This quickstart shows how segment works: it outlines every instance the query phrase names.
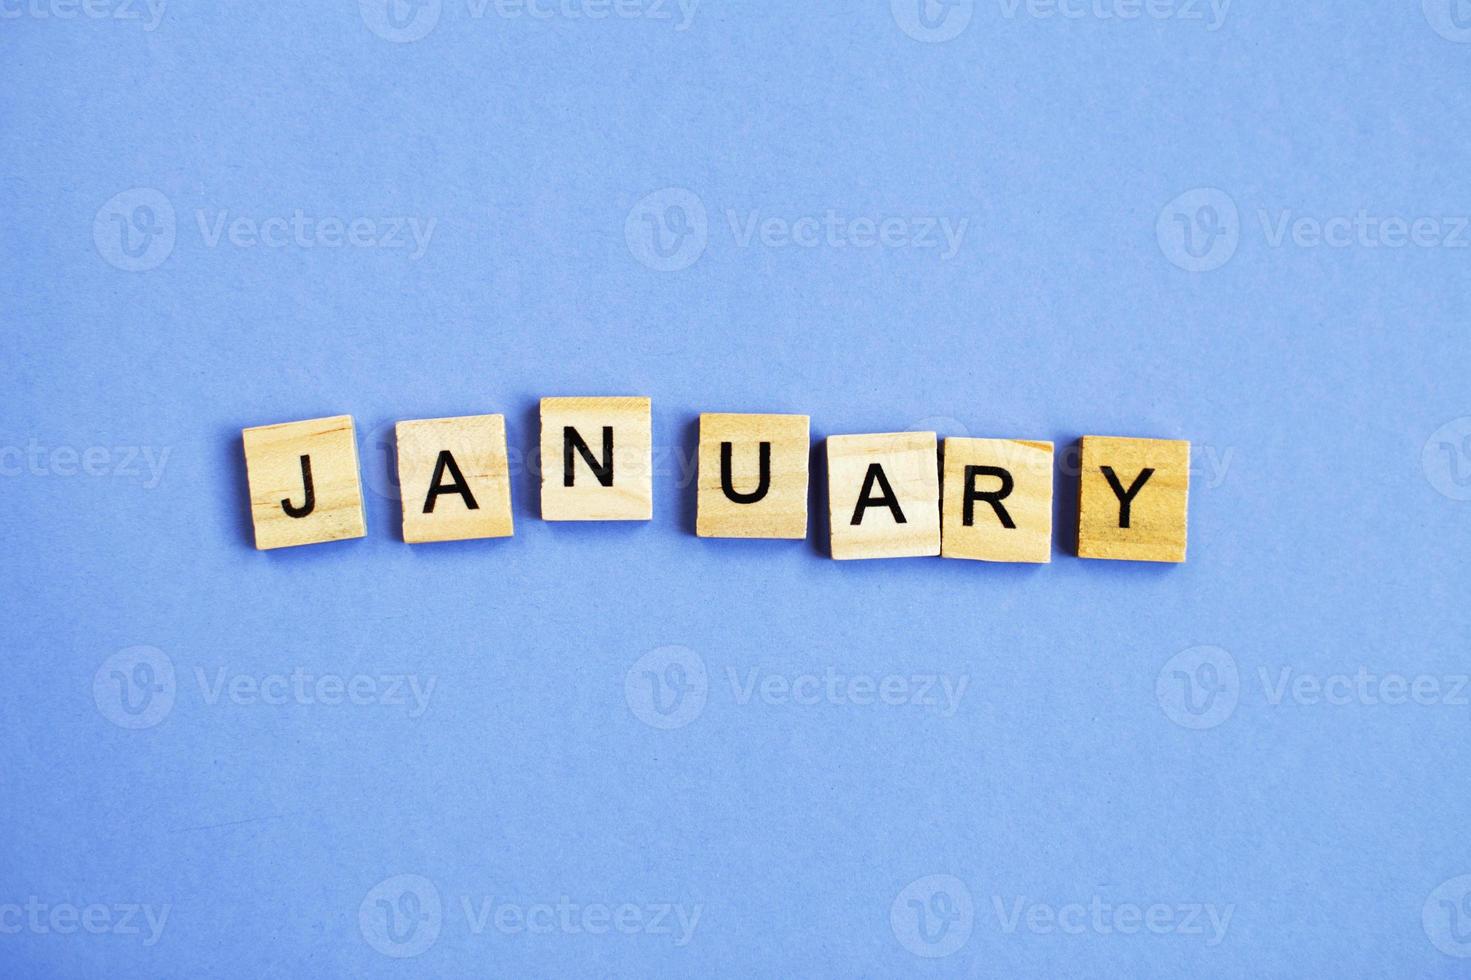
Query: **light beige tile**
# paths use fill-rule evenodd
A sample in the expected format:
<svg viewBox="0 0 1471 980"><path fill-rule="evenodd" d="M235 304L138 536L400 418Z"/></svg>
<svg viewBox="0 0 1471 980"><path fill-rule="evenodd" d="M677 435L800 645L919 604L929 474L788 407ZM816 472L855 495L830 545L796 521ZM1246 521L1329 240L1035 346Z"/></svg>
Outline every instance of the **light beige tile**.
<svg viewBox="0 0 1471 980"><path fill-rule="evenodd" d="M402 501L404 541L414 543L504 537L514 534L504 416L494 414L440 419L400 421L396 427L398 470Z"/></svg>
<svg viewBox="0 0 1471 980"><path fill-rule="evenodd" d="M827 452L832 556L837 559L938 556L941 547L937 435L929 431L886 434L835 436L827 438Z"/></svg>
<svg viewBox="0 0 1471 980"><path fill-rule="evenodd" d="M360 537L366 534L353 420L349 415L248 428L242 431L256 547L262 550Z"/></svg>
<svg viewBox="0 0 1471 980"><path fill-rule="evenodd" d="M560 397L541 400L542 518L549 521L640 521L652 518L652 432L650 399L645 397Z"/></svg>
<svg viewBox="0 0 1471 980"><path fill-rule="evenodd" d="M1050 562L1053 494L1054 450L1052 442L969 438L947 438L944 443L944 466L941 553L944 557L998 562L1043 563Z"/></svg>
<svg viewBox="0 0 1471 980"><path fill-rule="evenodd" d="M697 535L705 537L798 539L806 537L810 443L808 415L704 413L700 417L698 461Z"/></svg>

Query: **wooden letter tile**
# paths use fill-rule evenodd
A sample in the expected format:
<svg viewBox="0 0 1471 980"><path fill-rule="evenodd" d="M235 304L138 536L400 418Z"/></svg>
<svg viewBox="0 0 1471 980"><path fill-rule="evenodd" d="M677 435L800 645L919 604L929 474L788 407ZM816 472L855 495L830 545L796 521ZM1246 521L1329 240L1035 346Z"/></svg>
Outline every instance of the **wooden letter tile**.
<svg viewBox="0 0 1471 980"><path fill-rule="evenodd" d="M513 528L504 418L501 414L438 419L401 421L396 426L398 472L402 498L404 541L414 543L512 536Z"/></svg>
<svg viewBox="0 0 1471 980"><path fill-rule="evenodd" d="M697 509L697 535L704 537L801 539L806 537L809 457L810 453L809 416L801 415L730 414L705 413L700 416L699 431Z"/></svg>
<svg viewBox="0 0 1471 980"><path fill-rule="evenodd" d="M1183 563L1186 557L1190 443L1183 441L1086 436L1081 441L1081 476L1078 549L1080 557L1089 558Z"/></svg>
<svg viewBox="0 0 1471 980"><path fill-rule="evenodd" d="M834 436L827 438L827 449L832 556L837 559L938 556L941 547L937 437L932 431L889 434Z"/></svg>
<svg viewBox="0 0 1471 980"><path fill-rule="evenodd" d="M998 562L1043 563L1050 562L1053 489L1053 443L1047 442L968 438L947 438L944 443L942 556Z"/></svg>
<svg viewBox="0 0 1471 980"><path fill-rule="evenodd" d="M365 536L365 528L354 426L350 415L248 428L242 431L256 547L263 550Z"/></svg>
<svg viewBox="0 0 1471 980"><path fill-rule="evenodd" d="M545 398L541 400L542 518L549 521L648 520L652 518L652 436L650 399L645 397L576 397L568 398Z"/></svg>

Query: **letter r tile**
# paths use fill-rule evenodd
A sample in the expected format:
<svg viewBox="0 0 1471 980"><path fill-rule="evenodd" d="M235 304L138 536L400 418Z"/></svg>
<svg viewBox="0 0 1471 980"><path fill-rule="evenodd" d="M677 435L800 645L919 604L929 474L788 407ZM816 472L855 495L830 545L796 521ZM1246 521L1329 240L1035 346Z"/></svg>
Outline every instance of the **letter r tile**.
<svg viewBox="0 0 1471 980"><path fill-rule="evenodd" d="M944 441L942 552L943 557L999 562L1048 563L1051 557L1054 446L1051 442L951 437Z"/></svg>

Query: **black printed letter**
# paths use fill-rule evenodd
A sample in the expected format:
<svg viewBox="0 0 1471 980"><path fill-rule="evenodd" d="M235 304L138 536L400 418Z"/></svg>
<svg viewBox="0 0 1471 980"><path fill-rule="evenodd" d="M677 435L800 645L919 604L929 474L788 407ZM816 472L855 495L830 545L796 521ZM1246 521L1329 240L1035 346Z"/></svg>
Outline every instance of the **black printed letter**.
<svg viewBox="0 0 1471 980"><path fill-rule="evenodd" d="M1130 528L1131 512L1132 501L1147 482L1154 472L1154 468L1146 468L1141 471L1127 491L1123 488L1115 473L1111 467L1104 466L1100 469L1120 502L1119 526L1122 530Z"/></svg>
<svg viewBox="0 0 1471 980"><path fill-rule="evenodd" d="M431 479L431 485L423 507L423 513L430 514L434 512L437 497L442 494L460 494L469 510L478 510L478 504L468 486L450 450L440 450ZM441 482L447 469L452 476L454 482L446 483Z"/></svg>
<svg viewBox="0 0 1471 980"><path fill-rule="evenodd" d="M759 475L757 488L751 492L739 492L734 489L732 467L733 444L727 441L721 443L721 480L723 493L732 501L738 504L751 504L761 500L768 494L770 481L770 459L771 443L764 441L759 444Z"/></svg>
<svg viewBox="0 0 1471 980"><path fill-rule="evenodd" d="M851 523L856 526L862 523L865 510L869 507L883 505L890 509L897 524L908 523L880 463L875 462L869 465ZM875 482L879 484L883 492L879 497L871 496L871 491Z"/></svg>
<svg viewBox="0 0 1471 980"><path fill-rule="evenodd" d="M593 457L591 450L573 426L564 426L564 487L571 487L575 485L574 476L575 449L587 463L602 486L611 488L614 479L613 428L607 425L602 428L602 459L601 463Z"/></svg>
<svg viewBox="0 0 1471 980"><path fill-rule="evenodd" d="M1010 495L1014 487L1013 477L1007 470L999 467L967 465L965 469L965 485L963 515L963 526L970 527L974 525L974 505L978 499L990 504L1004 527L1008 529L1015 529L1016 525L1001 501ZM1001 486L997 490L984 493L977 490L975 486L976 479L982 476L999 478Z"/></svg>
<svg viewBox="0 0 1471 980"><path fill-rule="evenodd" d="M299 506L293 505L288 498L283 498L280 503L284 511L291 518L302 518L312 513L315 506L315 494L309 455L300 455L300 463L305 491L305 502Z"/></svg>

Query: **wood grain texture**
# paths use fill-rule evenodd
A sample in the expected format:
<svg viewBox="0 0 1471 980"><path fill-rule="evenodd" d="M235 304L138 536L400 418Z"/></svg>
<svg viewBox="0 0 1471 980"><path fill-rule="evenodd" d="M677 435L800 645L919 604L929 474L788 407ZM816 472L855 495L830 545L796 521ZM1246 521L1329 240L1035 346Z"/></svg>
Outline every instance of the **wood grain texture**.
<svg viewBox="0 0 1471 980"><path fill-rule="evenodd" d="M809 417L804 415L703 413L700 417L699 430L696 534L703 537L801 539L806 537L810 448ZM761 443L769 444L765 495L755 502L739 503L725 493L722 475L722 446L730 443L730 485L737 494L753 494L761 488Z"/></svg>
<svg viewBox="0 0 1471 980"><path fill-rule="evenodd" d="M972 438L947 438L944 442L942 528L942 556L949 558L1021 563L1048 563L1051 559L1054 451L1052 442ZM978 494L1004 495L993 504L983 499L971 500L971 524L966 524L967 473L973 473L972 489ZM1013 526L1008 528L1001 512ZM984 468L983 472L972 471L972 467Z"/></svg>
<svg viewBox="0 0 1471 980"><path fill-rule="evenodd" d="M242 433L256 548L263 550L361 537L366 533L353 419L349 415L247 428ZM302 457L309 458L314 499L310 512L298 518L289 515L283 501L298 509L306 505Z"/></svg>
<svg viewBox="0 0 1471 980"><path fill-rule="evenodd" d="M938 454L937 436L933 431L884 434L832 436L826 440L832 557L838 560L938 556L941 547ZM877 465L899 506L903 521L898 521L889 507L874 503L857 513L867 483L867 500L884 495L881 484L870 479Z"/></svg>
<svg viewBox="0 0 1471 980"><path fill-rule="evenodd" d="M1190 446L1187 441L1088 436L1081 439L1081 466L1078 553L1083 558L1181 563L1186 560ZM1122 526L1125 516L1121 495L1134 493L1127 507L1127 527ZM1145 470L1153 471L1139 483Z"/></svg>
<svg viewBox="0 0 1471 980"><path fill-rule="evenodd" d="M513 535L509 469L507 460L505 420L501 414L403 421L396 425L397 461L402 507L404 541L414 543L505 537ZM448 452L461 481L446 460L436 482L435 475L444 452ZM444 488L462 485L470 497ZM429 493L435 485L443 490L434 496L430 511Z"/></svg>
<svg viewBox="0 0 1471 980"><path fill-rule="evenodd" d="M651 400L646 397L562 397L541 399L542 519L550 521L640 521L652 518L652 447ZM574 427L595 459L603 463L603 429L610 426L613 433L612 484L605 487L582 455L574 451L571 486L566 485L564 458L564 427Z"/></svg>

